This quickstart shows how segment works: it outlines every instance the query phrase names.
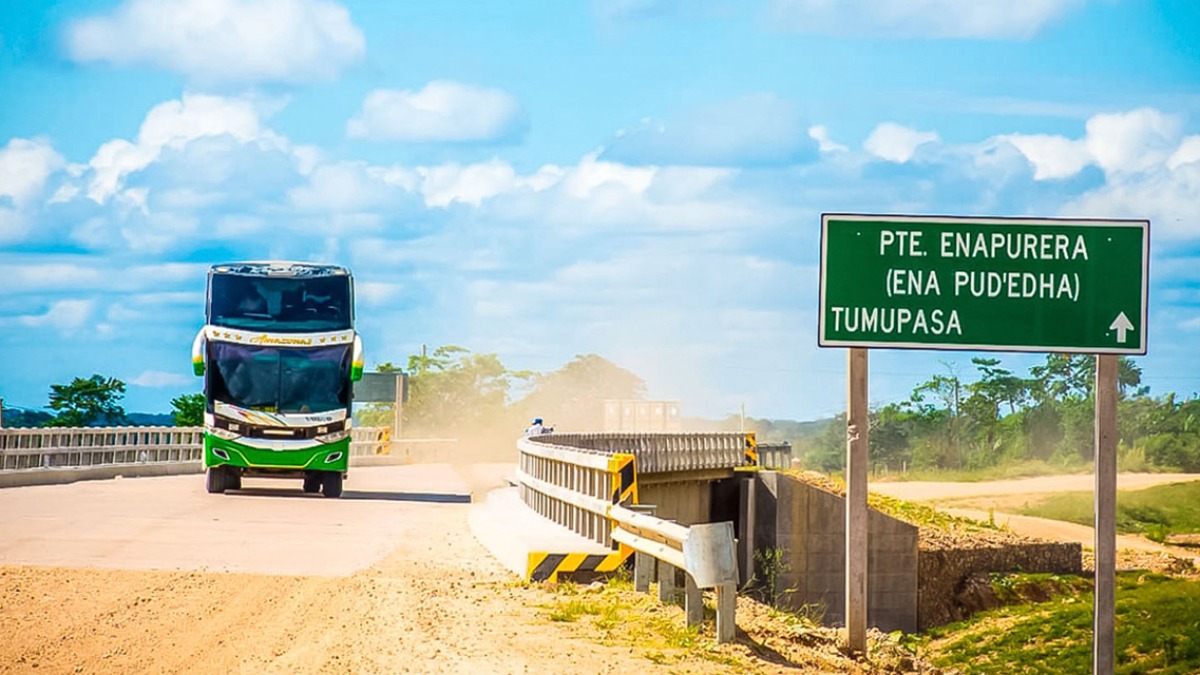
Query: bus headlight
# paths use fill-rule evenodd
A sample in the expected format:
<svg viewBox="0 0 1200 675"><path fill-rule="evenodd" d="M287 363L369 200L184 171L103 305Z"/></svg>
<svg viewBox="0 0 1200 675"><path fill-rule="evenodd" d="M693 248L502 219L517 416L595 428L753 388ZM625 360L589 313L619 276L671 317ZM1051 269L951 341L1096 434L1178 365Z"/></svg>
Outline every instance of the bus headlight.
<svg viewBox="0 0 1200 675"><path fill-rule="evenodd" d="M348 434L344 431L335 431L335 432L319 435L315 437L316 441L327 444L343 440Z"/></svg>
<svg viewBox="0 0 1200 675"><path fill-rule="evenodd" d="M205 430L209 433L223 440L234 440L238 438L240 434L214 426L210 426Z"/></svg>

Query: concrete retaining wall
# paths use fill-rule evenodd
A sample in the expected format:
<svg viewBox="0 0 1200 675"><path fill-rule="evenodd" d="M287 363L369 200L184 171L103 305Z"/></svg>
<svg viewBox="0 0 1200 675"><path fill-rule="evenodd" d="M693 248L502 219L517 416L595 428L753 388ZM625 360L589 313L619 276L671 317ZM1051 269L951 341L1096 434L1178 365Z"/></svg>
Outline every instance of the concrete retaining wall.
<svg viewBox="0 0 1200 675"><path fill-rule="evenodd" d="M845 507L843 498L812 486L785 474L765 470L756 475L755 548L760 552L778 548L783 557L776 590L781 606L796 610L808 604L822 611L825 625L845 625ZM868 624L886 631L899 630L915 633L918 623L918 532L916 527L872 510L869 514L868 563ZM756 578L765 578L761 563L756 562Z"/></svg>

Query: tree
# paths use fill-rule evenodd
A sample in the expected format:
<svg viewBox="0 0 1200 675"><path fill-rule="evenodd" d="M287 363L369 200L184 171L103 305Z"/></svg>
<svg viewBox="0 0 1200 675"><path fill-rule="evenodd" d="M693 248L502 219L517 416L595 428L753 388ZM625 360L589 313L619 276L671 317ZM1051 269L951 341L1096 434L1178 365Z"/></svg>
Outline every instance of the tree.
<svg viewBox="0 0 1200 675"><path fill-rule="evenodd" d="M204 394L200 393L182 395L172 399L171 403L173 408L172 412L173 424L177 426L199 426L204 424L205 402Z"/></svg>
<svg viewBox="0 0 1200 675"><path fill-rule="evenodd" d="M508 394L514 382L532 377L527 371L509 371L495 354L473 354L467 349L452 344L436 348L431 354L423 353L409 357L409 400L402 410L404 426L420 434L434 434L451 433L471 436L482 435L516 424L507 410Z"/></svg>
<svg viewBox="0 0 1200 675"><path fill-rule="evenodd" d="M68 385L52 385L49 400L49 407L59 413L45 426L80 427L101 424L116 425L125 421L125 411L118 402L123 397L126 387L125 383L115 378L107 378L95 373L88 379L76 378Z"/></svg>
<svg viewBox="0 0 1200 675"><path fill-rule="evenodd" d="M527 417L541 417L558 430L569 429L599 430L603 427L603 402L607 399L639 399L645 396L645 381L637 375L595 354L579 355L560 369L549 373L532 376L532 391L516 406Z"/></svg>

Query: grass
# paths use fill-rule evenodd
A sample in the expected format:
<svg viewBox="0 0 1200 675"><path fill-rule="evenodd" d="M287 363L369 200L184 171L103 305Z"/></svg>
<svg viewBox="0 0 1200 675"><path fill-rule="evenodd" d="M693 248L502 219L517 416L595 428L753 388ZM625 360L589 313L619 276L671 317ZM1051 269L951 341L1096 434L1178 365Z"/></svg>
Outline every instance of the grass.
<svg viewBox="0 0 1200 675"><path fill-rule="evenodd" d="M967 621L935 629L915 641L920 652L939 666L956 668L965 674L1084 673L1091 671L1093 598L1089 591L1076 595L1066 595L1047 602L1012 606L978 615ZM1152 673L1175 675L1200 672L1200 581L1137 572L1119 573L1116 600L1116 674Z"/></svg>
<svg viewBox="0 0 1200 675"><path fill-rule="evenodd" d="M1169 484L1141 490L1119 492L1117 496L1117 528L1119 532L1142 534L1161 542L1170 534L1200 533L1200 482ZM1091 491L1062 493L1049 496L1038 503L1022 509L1023 514L1092 526L1094 519L1094 497Z"/></svg>
<svg viewBox="0 0 1200 675"><path fill-rule="evenodd" d="M1091 473L1092 463L1082 463L1066 465L1038 460L1026 460L984 468L955 470L947 469L910 469L906 472L892 472L887 475L888 480L903 481L966 482L979 482L1025 478L1068 473ZM876 475L875 479L882 478Z"/></svg>
<svg viewBox="0 0 1200 675"><path fill-rule="evenodd" d="M554 598L549 604L542 606L551 622L581 622L586 620L602 634L602 642L608 644L622 644L656 650L661 658L667 658L661 651L692 650L702 643L700 629L687 627L680 612L666 611L658 602L657 597L646 594L634 594L632 582L628 575L619 575L610 579L599 589L566 582L558 584L553 588Z"/></svg>

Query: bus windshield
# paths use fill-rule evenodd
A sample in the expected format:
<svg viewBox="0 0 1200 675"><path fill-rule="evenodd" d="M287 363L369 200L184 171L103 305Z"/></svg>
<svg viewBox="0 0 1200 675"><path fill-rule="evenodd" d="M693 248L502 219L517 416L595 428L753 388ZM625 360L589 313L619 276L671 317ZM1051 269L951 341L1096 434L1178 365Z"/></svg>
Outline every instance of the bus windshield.
<svg viewBox="0 0 1200 675"><path fill-rule="evenodd" d="M210 282L207 320L209 324L225 327L272 332L324 332L350 329L353 325L350 276L344 275L275 278L263 275L213 274Z"/></svg>
<svg viewBox="0 0 1200 675"><path fill-rule="evenodd" d="M208 394L210 401L218 401L253 410L276 413L318 413L348 408L351 399L349 374L352 345L342 345L305 349L282 349L211 341L208 345L208 361L209 365Z"/></svg>

